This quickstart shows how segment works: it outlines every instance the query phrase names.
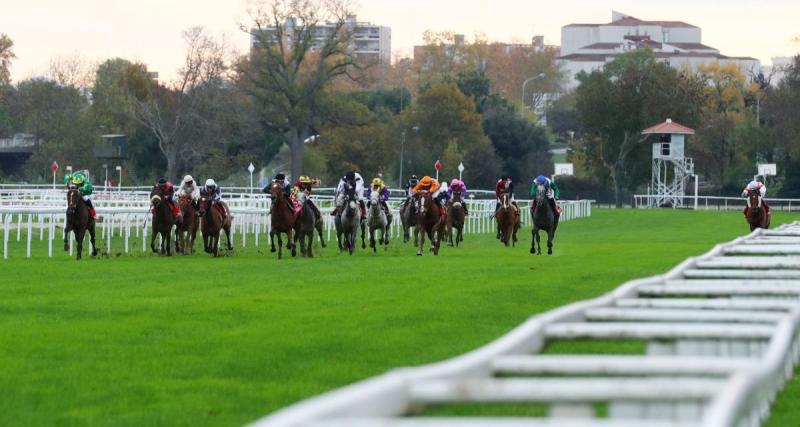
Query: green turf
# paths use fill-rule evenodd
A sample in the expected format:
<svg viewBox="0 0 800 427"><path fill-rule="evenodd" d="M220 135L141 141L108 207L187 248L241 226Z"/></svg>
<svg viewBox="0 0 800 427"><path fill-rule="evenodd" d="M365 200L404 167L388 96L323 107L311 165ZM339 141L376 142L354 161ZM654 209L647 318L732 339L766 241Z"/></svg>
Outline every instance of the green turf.
<svg viewBox="0 0 800 427"><path fill-rule="evenodd" d="M415 249L393 242L389 252L340 255L332 248L320 250L318 258L278 260L263 248L236 249L234 255L213 260L204 254L169 258L150 255L124 255L76 262L61 251L51 260L40 242L35 242L34 259L25 259L24 242L11 241L11 259L0 262L0 425L240 425L301 399L401 366L416 365L452 357L493 340L531 315L609 291L629 279L663 272L688 256L703 253L719 242L747 233L740 213L675 211L595 210L593 217L562 224L553 257L528 255L529 230L521 234L521 248L503 248L490 236L469 236L461 249L443 248L441 256L414 257ZM800 420L795 397L776 403L776 419ZM548 352L579 352L568 343L556 343ZM775 214L774 223L800 219L797 215ZM800 395L800 384L794 381L785 395ZM638 345L622 343L626 351L638 351ZM134 238L132 245L138 250L142 244Z"/></svg>

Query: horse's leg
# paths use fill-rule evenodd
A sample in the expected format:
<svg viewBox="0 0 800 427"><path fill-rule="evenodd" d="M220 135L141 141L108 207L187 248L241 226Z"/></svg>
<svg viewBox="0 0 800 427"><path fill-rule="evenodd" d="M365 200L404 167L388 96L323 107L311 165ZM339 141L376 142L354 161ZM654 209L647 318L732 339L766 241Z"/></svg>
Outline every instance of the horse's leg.
<svg viewBox="0 0 800 427"><path fill-rule="evenodd" d="M540 229L537 229L536 234L537 252L538 255L541 255L541 246Z"/></svg>
<svg viewBox="0 0 800 427"><path fill-rule="evenodd" d="M534 225L531 232L531 239L532 237L530 251L531 254L535 254L535 239L537 228L537 227L534 222Z"/></svg>
<svg viewBox="0 0 800 427"><path fill-rule="evenodd" d="M287 233L287 249L290 241L291 243L292 241L292 235L293 231L290 227ZM296 251L296 246L292 243L291 250L292 257L295 257L297 252Z"/></svg>
<svg viewBox="0 0 800 427"><path fill-rule="evenodd" d="M171 243L172 230L170 229L164 232L164 239L161 244L165 243L164 247L165 247L166 252L167 256L171 256L172 254Z"/></svg>
<svg viewBox="0 0 800 427"><path fill-rule="evenodd" d="M274 241L274 237L275 233L274 230L271 230L269 234L270 238L271 248L270 252L276 252L276 249ZM280 235L279 237L279 246L280 244Z"/></svg>
<svg viewBox="0 0 800 427"><path fill-rule="evenodd" d="M360 222L361 235L362 245L362 249L366 249L365 237L366 239L366 220L362 218L359 222Z"/></svg>
<svg viewBox="0 0 800 427"><path fill-rule="evenodd" d="M221 230L217 230L211 237L212 251L214 257L218 257L219 242Z"/></svg>
<svg viewBox="0 0 800 427"><path fill-rule="evenodd" d="M224 227L225 235L226 233L227 248L229 251L233 250L233 245L231 239L231 225L229 224Z"/></svg>
<svg viewBox="0 0 800 427"><path fill-rule="evenodd" d="M423 249L425 244L425 231L424 229L420 229L419 225L417 228L415 236L415 244L419 243L418 244L418 251L417 255L422 257L423 253Z"/></svg>
<svg viewBox="0 0 800 427"><path fill-rule="evenodd" d="M552 227L548 230L548 236L547 245L548 249L547 253L548 255L552 255L553 251L552 252L553 243L553 239L554 231Z"/></svg>
<svg viewBox="0 0 800 427"><path fill-rule="evenodd" d="M318 234L320 243L323 248L327 247L326 246L326 243L324 238L323 237L323 222L320 218L320 220L315 221L315 228ZM314 234L312 229L312 241L313 239L313 234ZM313 244L313 241L312 243L309 244Z"/></svg>
<svg viewBox="0 0 800 427"><path fill-rule="evenodd" d="M208 230L204 230L203 235L204 252L209 253L211 253L211 249L210 242L211 238L210 233Z"/></svg>
<svg viewBox="0 0 800 427"><path fill-rule="evenodd" d="M376 248L374 237L375 239L375 228L372 226L371 225L369 230L370 240L370 249L371 247L375 253L375 246Z"/></svg>
<svg viewBox="0 0 800 427"><path fill-rule="evenodd" d="M76 231L77 251L77 260L81 260L82 256L83 242L85 235L85 229L80 229L79 227Z"/></svg>
<svg viewBox="0 0 800 427"><path fill-rule="evenodd" d="M72 230L72 227L68 220L67 222L64 229L63 239L64 241L64 251L67 252L69 251L69 234Z"/></svg>
<svg viewBox="0 0 800 427"><path fill-rule="evenodd" d="M91 256L97 256L98 252L96 243L95 238L95 221L92 219L89 226L88 230L90 237L90 241L92 248Z"/></svg>
<svg viewBox="0 0 800 427"><path fill-rule="evenodd" d="M155 226L156 225L153 225L151 237L151 242L150 246L153 253L157 253L160 252L156 249L155 242L155 241L158 235L158 232Z"/></svg>
<svg viewBox="0 0 800 427"><path fill-rule="evenodd" d="M277 253L278 251L278 258L279 260L282 259L282 250L283 246L282 235L280 232L277 232L278 246ZM273 251L274 253L274 249L273 247Z"/></svg>

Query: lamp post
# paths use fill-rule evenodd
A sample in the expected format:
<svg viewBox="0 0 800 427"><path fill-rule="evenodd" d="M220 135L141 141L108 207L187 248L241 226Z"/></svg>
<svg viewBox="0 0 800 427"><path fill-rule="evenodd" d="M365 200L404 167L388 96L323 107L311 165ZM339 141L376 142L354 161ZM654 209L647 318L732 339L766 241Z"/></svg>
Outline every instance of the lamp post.
<svg viewBox="0 0 800 427"><path fill-rule="evenodd" d="M118 188L121 192L121 187L122 171L122 167L121 165L117 165L115 169L119 172L118 187Z"/></svg>
<svg viewBox="0 0 800 427"><path fill-rule="evenodd" d="M398 186L402 186L403 180L403 176L404 154L406 138L406 129L404 128L401 133L401 146L399 172ZM419 127L413 125L412 129L415 133L419 131Z"/></svg>
<svg viewBox="0 0 800 427"><path fill-rule="evenodd" d="M254 164L253 166L252 161L247 168L250 174L250 192L252 195L253 191L253 173L255 169Z"/></svg>
<svg viewBox="0 0 800 427"><path fill-rule="evenodd" d="M520 114L524 119L524 104L525 92L525 88L527 84L528 83L535 80L546 77L545 73L541 73L533 77L526 79L523 83L522 87L521 102Z"/></svg>

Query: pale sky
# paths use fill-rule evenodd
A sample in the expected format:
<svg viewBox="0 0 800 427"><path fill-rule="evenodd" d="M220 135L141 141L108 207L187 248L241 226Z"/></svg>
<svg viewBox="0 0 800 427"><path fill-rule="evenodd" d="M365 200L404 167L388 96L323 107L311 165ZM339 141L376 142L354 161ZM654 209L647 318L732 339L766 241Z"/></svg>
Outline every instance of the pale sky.
<svg viewBox="0 0 800 427"><path fill-rule="evenodd" d="M358 19L392 27L392 51L410 56L412 45L421 43L424 30L450 30L470 36L482 32L492 41L529 41L533 34L543 34L548 44L560 44L560 28L570 23L609 23L612 9L646 20L680 20L702 27L703 43L720 49L723 54L733 56L753 56L767 66L772 57L793 55L800 51L800 44L792 42L792 38L800 35L800 0L565 0L551 1L527 0L359 0ZM3 0L0 16L0 31L14 39L16 56L11 73L16 80L43 74L52 58L79 55L89 61L99 61L116 56L145 62L152 71L159 71L162 79L172 78L180 64L183 50L181 30L200 24L218 35L224 35L242 53L248 49L248 37L237 28L248 21L247 8L250 0Z"/></svg>

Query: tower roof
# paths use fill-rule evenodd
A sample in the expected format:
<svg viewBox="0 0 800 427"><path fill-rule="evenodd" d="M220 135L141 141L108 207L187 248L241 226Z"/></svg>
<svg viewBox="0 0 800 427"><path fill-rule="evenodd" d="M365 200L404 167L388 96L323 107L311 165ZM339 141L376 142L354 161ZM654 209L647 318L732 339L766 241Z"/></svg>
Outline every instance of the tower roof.
<svg viewBox="0 0 800 427"><path fill-rule="evenodd" d="M691 135L695 133L694 129L692 129L672 121L670 118L667 118L665 122L655 125L646 129L642 131L642 134L678 134Z"/></svg>

